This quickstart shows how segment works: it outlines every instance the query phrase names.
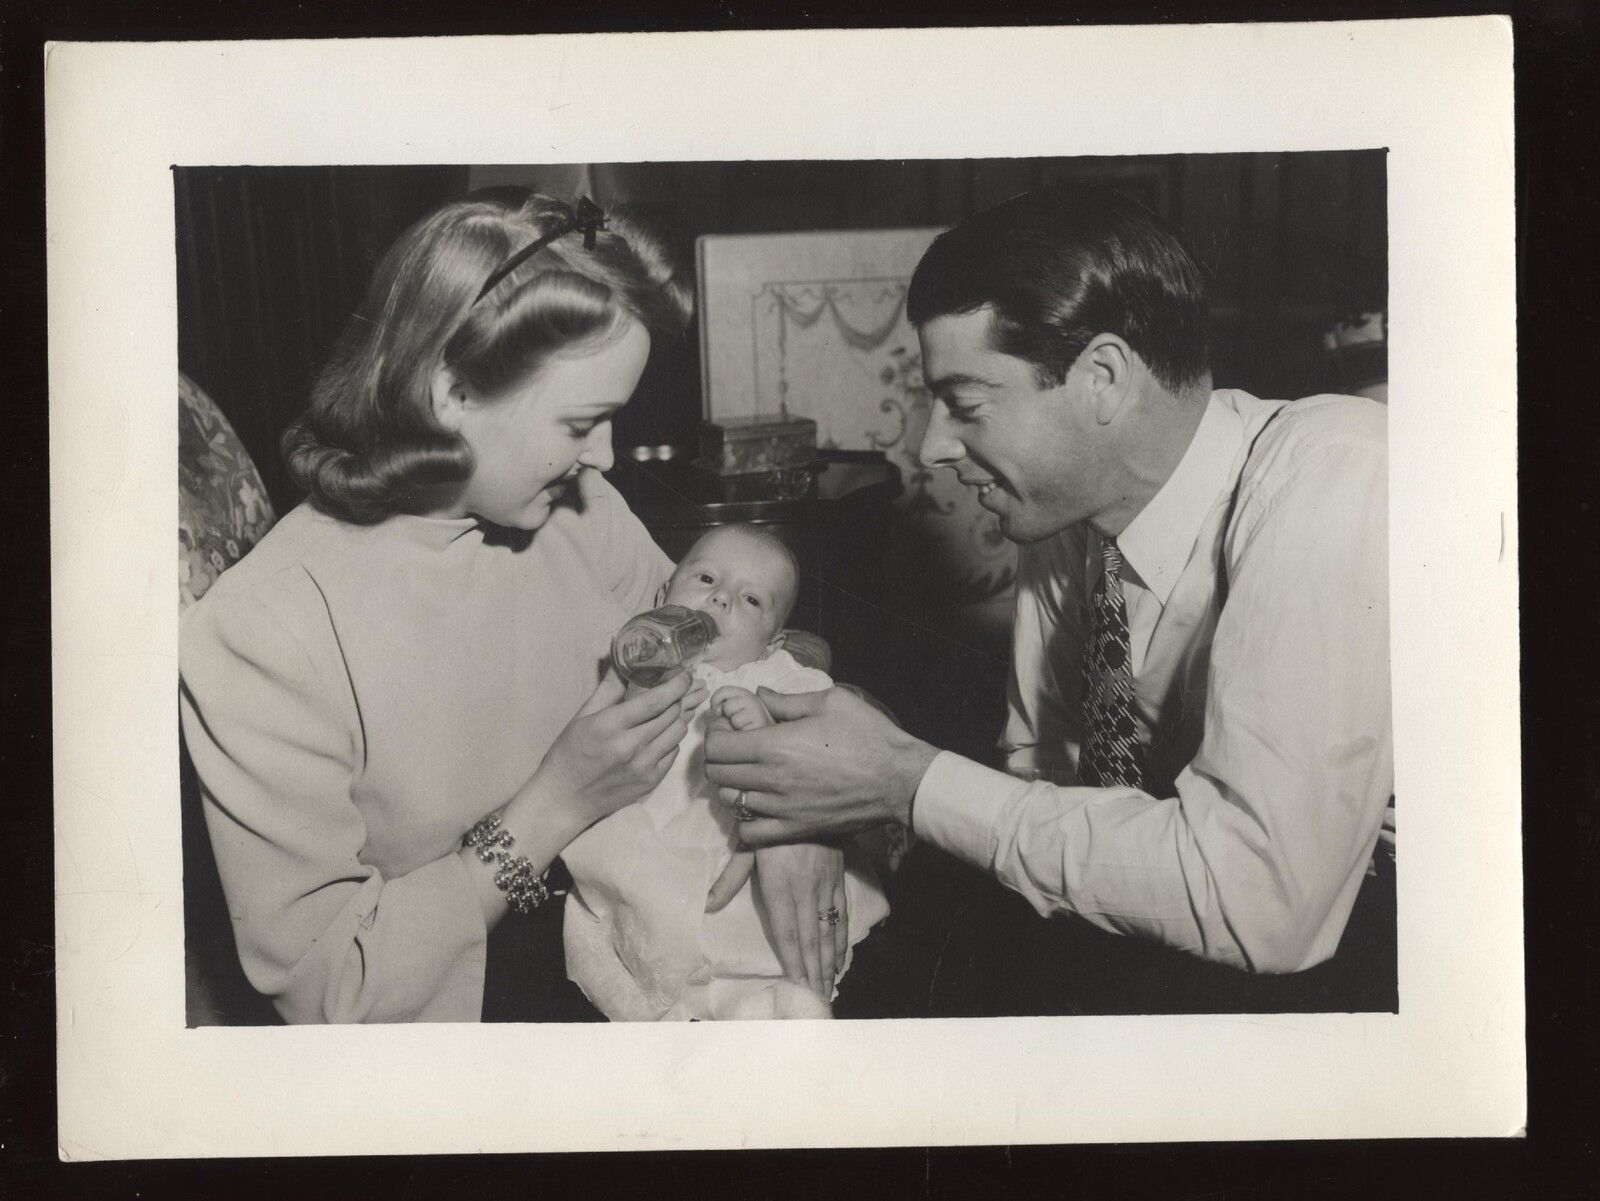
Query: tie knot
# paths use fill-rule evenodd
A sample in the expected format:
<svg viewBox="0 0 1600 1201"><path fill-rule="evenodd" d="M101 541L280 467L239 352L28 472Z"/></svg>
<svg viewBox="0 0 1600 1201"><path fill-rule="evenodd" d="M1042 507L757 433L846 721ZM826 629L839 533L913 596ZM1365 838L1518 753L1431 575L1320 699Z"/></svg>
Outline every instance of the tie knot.
<svg viewBox="0 0 1600 1201"><path fill-rule="evenodd" d="M1103 568L1106 576L1119 577L1124 563L1122 554L1114 539L1107 538L1102 540L1102 550Z"/></svg>

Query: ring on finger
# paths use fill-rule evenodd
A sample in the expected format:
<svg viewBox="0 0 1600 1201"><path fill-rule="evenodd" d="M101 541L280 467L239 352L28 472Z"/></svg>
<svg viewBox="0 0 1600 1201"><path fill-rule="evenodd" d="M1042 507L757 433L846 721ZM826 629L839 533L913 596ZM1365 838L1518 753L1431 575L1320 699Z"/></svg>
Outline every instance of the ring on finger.
<svg viewBox="0 0 1600 1201"><path fill-rule="evenodd" d="M831 927L837 926L841 920L840 910L835 906L831 906L825 910L820 911L818 915L819 919Z"/></svg>
<svg viewBox="0 0 1600 1201"><path fill-rule="evenodd" d="M743 822L749 822L755 820L755 815L747 805L747 790L741 789L733 801L728 806L738 821Z"/></svg>

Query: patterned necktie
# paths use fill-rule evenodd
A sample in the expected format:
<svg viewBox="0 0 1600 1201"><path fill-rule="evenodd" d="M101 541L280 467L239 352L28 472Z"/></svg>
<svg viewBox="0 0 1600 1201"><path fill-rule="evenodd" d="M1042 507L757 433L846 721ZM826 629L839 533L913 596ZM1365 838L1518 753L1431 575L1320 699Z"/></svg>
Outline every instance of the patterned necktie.
<svg viewBox="0 0 1600 1201"><path fill-rule="evenodd" d="M1084 786L1105 787L1124 785L1142 788L1143 749L1138 740L1133 710L1134 689L1126 608L1119 578L1124 560L1114 540L1105 539L1102 544L1104 570L1092 596L1091 628L1083 666L1083 721L1086 732L1079 759L1079 780Z"/></svg>

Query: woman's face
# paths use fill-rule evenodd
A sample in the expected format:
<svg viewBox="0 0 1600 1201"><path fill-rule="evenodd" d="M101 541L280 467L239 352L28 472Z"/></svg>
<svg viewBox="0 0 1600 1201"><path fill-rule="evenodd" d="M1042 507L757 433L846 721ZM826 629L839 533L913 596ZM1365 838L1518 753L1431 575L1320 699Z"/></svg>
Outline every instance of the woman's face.
<svg viewBox="0 0 1600 1201"><path fill-rule="evenodd" d="M509 528L532 530L540 527L582 469L608 470L612 466L611 419L631 396L645 367L651 341L644 325L628 314L619 328L598 346L554 354L533 374L500 396L479 398L466 390L454 389L444 412L435 407L441 421L464 438L474 455L475 470L450 508L455 515L472 515Z"/></svg>

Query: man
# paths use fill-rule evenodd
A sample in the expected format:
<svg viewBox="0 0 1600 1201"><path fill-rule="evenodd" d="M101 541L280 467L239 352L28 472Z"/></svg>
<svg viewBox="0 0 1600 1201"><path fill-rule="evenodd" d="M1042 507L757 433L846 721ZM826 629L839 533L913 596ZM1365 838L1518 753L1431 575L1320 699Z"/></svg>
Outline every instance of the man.
<svg viewBox="0 0 1600 1201"><path fill-rule="evenodd" d="M1062 918L1029 942L1001 941L1022 959L1080 959L1040 992L1026 965L987 963L1046 1009L1084 1009L1072 977L1128 971L1127 1008L1359 1007L1325 988L1311 998L1241 991L1234 982L1308 970L1333 958L1368 877L1393 786L1387 603L1387 474L1384 408L1357 398L1319 396L1287 404L1211 387L1201 274L1182 246L1137 204L1111 193L1078 188L1025 195L972 218L935 240L912 279L907 312L918 329L933 412L919 454L925 465L952 467L1020 548L1004 774L920 742L844 691L767 698L778 727L710 736L706 774L755 817L741 827L750 845L848 832L889 820L995 877L1041 915ZM1147 948L1119 969L1110 942Z"/></svg>

